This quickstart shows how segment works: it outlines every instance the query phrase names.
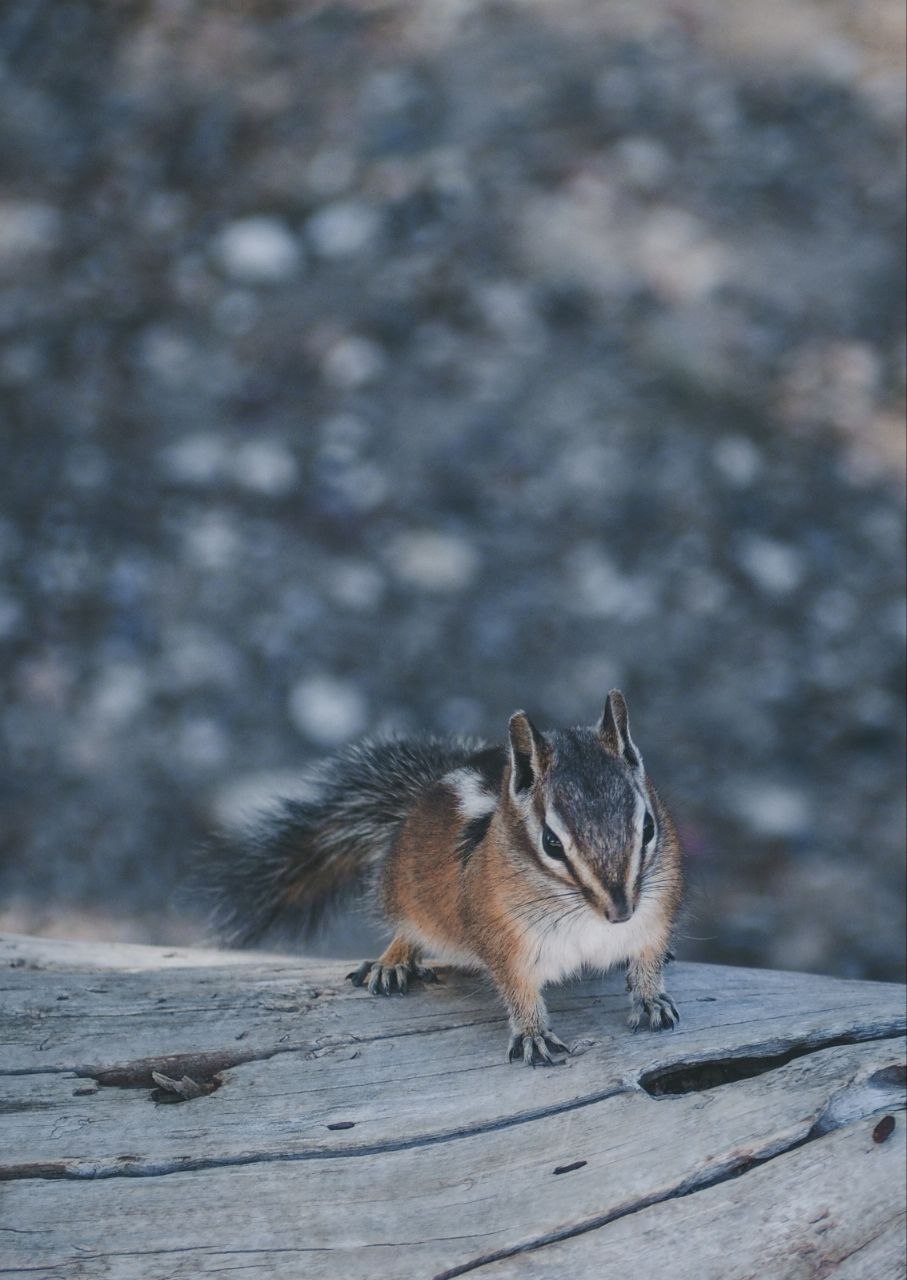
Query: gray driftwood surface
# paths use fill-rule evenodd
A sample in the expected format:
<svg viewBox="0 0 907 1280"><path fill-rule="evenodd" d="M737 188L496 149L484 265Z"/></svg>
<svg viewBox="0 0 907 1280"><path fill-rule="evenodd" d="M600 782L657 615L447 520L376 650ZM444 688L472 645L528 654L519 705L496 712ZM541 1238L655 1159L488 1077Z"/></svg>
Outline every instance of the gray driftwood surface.
<svg viewBox="0 0 907 1280"><path fill-rule="evenodd" d="M445 972L443 984L380 1000L343 983L348 962L0 937L0 1276L161 1280L213 1275L360 1280L450 1277L472 1272L491 1277L767 1277L894 1278L905 1275L905 992L900 986L678 963L668 973L683 1023L675 1033L629 1032L622 975L576 983L549 993L554 1026L578 1051L564 1066L532 1071L504 1063L505 1025L500 1005L479 979ZM190 1100L169 1104L151 1072L210 1090Z"/></svg>

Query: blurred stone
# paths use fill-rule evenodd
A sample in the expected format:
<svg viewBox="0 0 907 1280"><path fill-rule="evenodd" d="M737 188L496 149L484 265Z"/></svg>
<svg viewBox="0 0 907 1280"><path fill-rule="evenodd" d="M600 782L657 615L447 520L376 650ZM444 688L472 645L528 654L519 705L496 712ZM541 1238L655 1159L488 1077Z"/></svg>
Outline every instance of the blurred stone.
<svg viewBox="0 0 907 1280"><path fill-rule="evenodd" d="M568 578L566 583L565 604L573 612L595 618L619 618L628 623L646 618L655 612L657 601L650 583L641 575L628 575L621 572L613 560L603 548L593 543L584 543L572 550L567 557Z"/></svg>
<svg viewBox="0 0 907 1280"><path fill-rule="evenodd" d="M381 347L373 341L358 335L348 335L332 345L326 354L323 365L325 377L331 383L340 388L353 390L373 382L384 372L385 358Z"/></svg>
<svg viewBox="0 0 907 1280"><path fill-rule="evenodd" d="M345 607L364 612L371 612L379 606L385 594L386 586L384 576L373 566L367 563L358 561L342 561L332 566L327 586L328 592L333 599Z"/></svg>
<svg viewBox="0 0 907 1280"><path fill-rule="evenodd" d="M309 219L306 229L309 240L316 254L324 259L339 259L363 253L372 249L381 227L381 216L375 208L363 201L351 200L327 205Z"/></svg>
<svg viewBox="0 0 907 1280"><path fill-rule="evenodd" d="M195 375L198 362L197 352L188 338L163 326L150 326L143 334L140 341L139 356L145 368L164 383L173 387L184 387Z"/></svg>
<svg viewBox="0 0 907 1280"><path fill-rule="evenodd" d="M617 219L618 193L612 184L599 175L583 174L565 188L552 194L533 194L524 204L521 215L520 242L524 258L530 273L558 282L574 284L608 299L621 297L630 291L637 277L636 263L629 260L628 247L634 237Z"/></svg>
<svg viewBox="0 0 907 1280"><path fill-rule="evenodd" d="M59 210L50 204L22 199L5 198L0 200L0 269L6 270L48 254L56 248L61 240L63 224Z"/></svg>
<svg viewBox="0 0 907 1280"><path fill-rule="evenodd" d="M763 465L761 454L757 447L747 437L736 435L729 435L720 438L715 444L712 455L716 466L727 481L734 487L742 488L749 487L761 472Z"/></svg>
<svg viewBox="0 0 907 1280"><path fill-rule="evenodd" d="M712 299L703 299L665 307L654 312L641 327L639 347L643 360L685 388L699 394L750 399L757 371L749 344L745 319L738 309Z"/></svg>
<svg viewBox="0 0 907 1280"><path fill-rule="evenodd" d="M586 491L591 495L600 498L610 492L618 492L626 480L627 462L621 455L620 449L611 444L601 442L577 443L576 448L564 452L557 462L557 474L568 489L575 491Z"/></svg>
<svg viewBox="0 0 907 1280"><path fill-rule="evenodd" d="M135 665L118 664L112 665L102 672L94 687L89 704L89 715L105 729L117 729L130 721L144 709L149 693L147 676L141 668Z"/></svg>
<svg viewBox="0 0 907 1280"><path fill-rule="evenodd" d="M199 516L186 525L185 540L190 559L200 568L207 570L221 570L234 563L240 543L236 530L231 520L222 512L212 511Z"/></svg>
<svg viewBox="0 0 907 1280"><path fill-rule="evenodd" d="M701 220L682 209L662 206L655 209L644 218L639 228L635 254L641 273L660 296L674 302L695 302L709 295L724 281L727 271L728 251Z"/></svg>
<svg viewBox="0 0 907 1280"><path fill-rule="evenodd" d="M40 375L46 364L37 345L21 342L5 346L0 353L0 383L9 386L17 386L24 385L32 381Z"/></svg>
<svg viewBox="0 0 907 1280"><path fill-rule="evenodd" d="M829 424L851 432L863 429L873 414L879 393L882 370L878 355L869 344L856 342L830 342L819 344L806 344L794 353L780 391L779 411L791 424L814 426Z"/></svg>
<svg viewBox="0 0 907 1280"><path fill-rule="evenodd" d="M758 587L767 594L779 597L789 595L800 586L805 576L806 566L802 553L790 545L756 535L749 535L739 545L737 555L740 565Z"/></svg>
<svg viewBox="0 0 907 1280"><path fill-rule="evenodd" d="M189 435L162 451L161 459L164 470L174 479L181 483L202 486L209 486L222 479L227 472L229 455L222 437L212 434Z"/></svg>
<svg viewBox="0 0 907 1280"><path fill-rule="evenodd" d="M380 506L386 499L389 488L388 479L377 465L367 462L358 463L351 459L341 459L334 455L329 458L330 465L323 477L323 497L327 506L338 506L344 511L367 513Z"/></svg>
<svg viewBox="0 0 907 1280"><path fill-rule="evenodd" d="M297 275L303 264L302 252L297 240L281 221L267 216L253 216L231 223L220 232L214 242L213 253L225 273L238 282L253 285L272 285L281 283Z"/></svg>
<svg viewBox="0 0 907 1280"><path fill-rule="evenodd" d="M334 747L364 732L367 726L367 706L364 696L353 683L324 675L318 675L301 680L292 689L289 701L289 711L292 722L299 731L316 744L326 747Z"/></svg>
<svg viewBox="0 0 907 1280"><path fill-rule="evenodd" d="M269 497L281 497L293 491L297 485L298 469L293 455L279 441L255 440L240 445L233 456L231 470L238 483L246 489Z"/></svg>
<svg viewBox="0 0 907 1280"><path fill-rule="evenodd" d="M420 590L436 593L459 592L466 589L478 573L480 562L478 554L473 545L463 537L426 530L416 530L397 534L392 540L387 551L389 562L395 574L404 584Z"/></svg>
<svg viewBox="0 0 907 1280"><path fill-rule="evenodd" d="M208 716L188 719L180 728L176 741L176 750L183 765L195 771L208 771L222 766L229 754L229 740L222 727Z"/></svg>
<svg viewBox="0 0 907 1280"><path fill-rule="evenodd" d="M10 595L0 593L0 639L10 639L21 630L24 619L24 609L21 603Z"/></svg>
<svg viewBox="0 0 907 1280"><path fill-rule="evenodd" d="M478 303L489 326L510 342L529 354L537 351L544 339L544 332L533 307L530 289L511 281L499 281L482 287L478 295Z"/></svg>
<svg viewBox="0 0 907 1280"><path fill-rule="evenodd" d="M316 798L319 787L300 769L255 772L236 776L218 788L209 802L213 822L219 829L240 834L261 811L273 807L276 798L288 798L302 800Z"/></svg>
<svg viewBox="0 0 907 1280"><path fill-rule="evenodd" d="M627 182L640 192L651 194L661 189L667 180L671 169L671 157L665 146L656 138L644 135L633 135L622 139L614 148L614 158L623 170Z"/></svg>
<svg viewBox="0 0 907 1280"><path fill-rule="evenodd" d="M793 838L807 828L811 819L811 810L807 797L797 788L781 783L753 779L737 784L733 791L733 809L737 816L758 836L768 838Z"/></svg>
<svg viewBox="0 0 907 1280"><path fill-rule="evenodd" d="M207 628L184 624L168 630L164 638L157 679L160 686L170 694L184 695L190 690L206 687L235 687L238 671L237 656L228 639Z"/></svg>

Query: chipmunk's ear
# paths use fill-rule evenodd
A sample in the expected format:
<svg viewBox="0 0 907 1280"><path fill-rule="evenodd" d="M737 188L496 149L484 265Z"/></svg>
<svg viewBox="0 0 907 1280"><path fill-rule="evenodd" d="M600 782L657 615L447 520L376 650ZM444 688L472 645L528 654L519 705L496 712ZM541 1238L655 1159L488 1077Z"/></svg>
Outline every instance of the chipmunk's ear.
<svg viewBox="0 0 907 1280"><path fill-rule="evenodd" d="M511 773L510 787L515 797L527 792L546 764L548 757L548 750L543 737L524 712L520 711L512 715L509 722Z"/></svg>
<svg viewBox="0 0 907 1280"><path fill-rule="evenodd" d="M633 769L643 772L642 756L630 735L628 709L625 699L619 690L613 689L608 694L602 716L597 726L598 733L607 750L613 754L622 757Z"/></svg>

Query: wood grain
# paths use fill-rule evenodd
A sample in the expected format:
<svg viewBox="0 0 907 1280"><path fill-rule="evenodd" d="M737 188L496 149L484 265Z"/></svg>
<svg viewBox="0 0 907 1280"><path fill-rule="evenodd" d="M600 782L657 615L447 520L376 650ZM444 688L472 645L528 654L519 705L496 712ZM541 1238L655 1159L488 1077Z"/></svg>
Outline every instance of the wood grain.
<svg viewBox="0 0 907 1280"><path fill-rule="evenodd" d="M675 1033L628 1032L621 976L578 983L550 993L554 1026L578 1051L563 1067L533 1071L503 1063L506 1027L496 999L479 980L446 973L444 983L401 998L376 999L343 983L344 964L290 958L79 945L6 937L0 947L0 1275L163 1279L238 1271L245 1277L428 1278L461 1274L602 1276L633 1265L639 1276L896 1276L903 1274L905 999L903 987L791 974L681 964L670 967L671 989L684 1021ZM214 1091L185 1102L154 1101L152 1072L214 1081ZM884 1142L873 1141L873 1129L889 1113L896 1125Z"/></svg>

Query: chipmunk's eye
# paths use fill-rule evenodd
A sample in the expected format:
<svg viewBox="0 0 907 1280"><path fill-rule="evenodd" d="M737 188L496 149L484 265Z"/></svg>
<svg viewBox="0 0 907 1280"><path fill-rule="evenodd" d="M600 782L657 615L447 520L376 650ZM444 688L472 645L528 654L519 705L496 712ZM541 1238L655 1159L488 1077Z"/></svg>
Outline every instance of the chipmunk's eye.
<svg viewBox="0 0 907 1280"><path fill-rule="evenodd" d="M644 819L642 835L643 841L643 845L646 846L651 842L655 834L655 824L651 813L647 811Z"/></svg>
<svg viewBox="0 0 907 1280"><path fill-rule="evenodd" d="M562 842L546 823L543 828L542 839L542 844L544 852L551 858L566 861L565 851Z"/></svg>

